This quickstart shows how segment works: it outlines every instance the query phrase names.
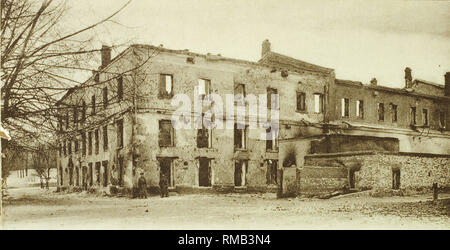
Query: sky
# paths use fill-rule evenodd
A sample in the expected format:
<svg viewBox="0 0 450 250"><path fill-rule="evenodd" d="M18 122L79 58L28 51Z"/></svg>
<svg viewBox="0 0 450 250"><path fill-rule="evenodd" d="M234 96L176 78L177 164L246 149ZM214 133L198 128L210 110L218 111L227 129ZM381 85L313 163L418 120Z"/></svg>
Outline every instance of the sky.
<svg viewBox="0 0 450 250"><path fill-rule="evenodd" d="M193 52L219 54L226 57L255 61L260 60L262 40L270 39L272 50L304 61L335 69L336 78L358 81L369 83L372 78L376 76L379 85L402 88L404 84L404 67L411 67L413 77L444 84L444 73L450 71L450 1L431 1L319 0L313 1L291 0L132 0L113 20L94 29L88 35L94 38L94 46L141 43L156 45L162 44L168 49L188 49ZM129 0L78 0L66 2L68 8L64 23L68 30L85 26L94 23L111 14L125 4ZM127 47L123 46L112 52L116 54Z"/></svg>

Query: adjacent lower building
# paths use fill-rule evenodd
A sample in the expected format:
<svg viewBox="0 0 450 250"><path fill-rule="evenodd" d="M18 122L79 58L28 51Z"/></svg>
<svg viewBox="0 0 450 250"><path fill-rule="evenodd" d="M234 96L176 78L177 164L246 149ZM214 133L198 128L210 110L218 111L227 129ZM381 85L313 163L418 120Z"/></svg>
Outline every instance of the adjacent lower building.
<svg viewBox="0 0 450 250"><path fill-rule="evenodd" d="M450 106L448 72L445 87L419 80L412 81L405 89L396 89L379 86L335 79L334 70L305 62L272 51L268 40L262 43L262 58L257 62L226 58L219 55L193 53L186 50L174 50L148 45L133 45L112 59L110 47L103 46L101 54L102 64L86 82L69 90L57 105L59 111L58 140L59 145L58 170L58 189L66 189L132 193L140 173L144 173L150 191L157 191L161 175L168 176L170 188L177 191L274 191L287 185L294 185L297 193L301 188L300 177L290 178L288 172L298 174L311 154L335 153L345 148L326 149L323 140L336 140L333 135L366 136L373 138L392 138L399 141L396 145L362 141L359 149L398 151L450 155L450 134L448 130ZM209 119L224 125L210 128L200 121ZM348 150L360 151L356 147Z"/></svg>

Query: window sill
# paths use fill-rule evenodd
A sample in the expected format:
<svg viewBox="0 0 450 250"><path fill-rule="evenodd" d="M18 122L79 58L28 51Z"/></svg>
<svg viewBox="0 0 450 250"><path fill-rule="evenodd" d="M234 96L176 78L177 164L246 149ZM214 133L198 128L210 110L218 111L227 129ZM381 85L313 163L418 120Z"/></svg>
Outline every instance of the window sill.
<svg viewBox="0 0 450 250"><path fill-rule="evenodd" d="M298 110L294 111L297 113L304 114L308 114L308 113L305 109L305 111Z"/></svg>
<svg viewBox="0 0 450 250"><path fill-rule="evenodd" d="M266 152L269 153L278 153L279 151L279 149L275 150L271 149L266 149Z"/></svg>
<svg viewBox="0 0 450 250"><path fill-rule="evenodd" d="M234 151L240 151L244 152L248 151L248 149L242 148L234 148Z"/></svg>

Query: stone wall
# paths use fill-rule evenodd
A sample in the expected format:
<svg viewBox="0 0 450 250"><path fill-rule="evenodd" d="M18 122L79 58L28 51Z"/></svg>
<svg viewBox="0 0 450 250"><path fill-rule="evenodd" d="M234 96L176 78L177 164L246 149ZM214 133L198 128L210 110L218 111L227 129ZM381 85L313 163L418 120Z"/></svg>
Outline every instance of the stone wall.
<svg viewBox="0 0 450 250"><path fill-rule="evenodd" d="M319 193L340 190L346 187L350 187L349 178L349 172L354 170L354 177L355 189L361 190L376 189L391 189L393 186L393 170L400 170L400 189L410 190L414 191L430 189L433 183L437 183L441 187L450 187L450 155L442 155L407 153L377 152L372 151L360 152L307 155L305 158L305 165L299 172L299 193Z"/></svg>

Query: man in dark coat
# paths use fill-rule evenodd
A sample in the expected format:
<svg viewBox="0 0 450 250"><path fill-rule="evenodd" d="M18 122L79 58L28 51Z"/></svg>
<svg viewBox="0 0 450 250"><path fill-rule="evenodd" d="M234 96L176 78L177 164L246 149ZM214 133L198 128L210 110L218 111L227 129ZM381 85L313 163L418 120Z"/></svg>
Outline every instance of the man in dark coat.
<svg viewBox="0 0 450 250"><path fill-rule="evenodd" d="M144 176L144 173L142 173L141 172L140 177L138 180L138 198L147 198L147 187L146 180Z"/></svg>
<svg viewBox="0 0 450 250"><path fill-rule="evenodd" d="M164 174L162 174L160 178L160 182L159 182L161 193L161 198L166 197L168 197L168 179L166 175Z"/></svg>

